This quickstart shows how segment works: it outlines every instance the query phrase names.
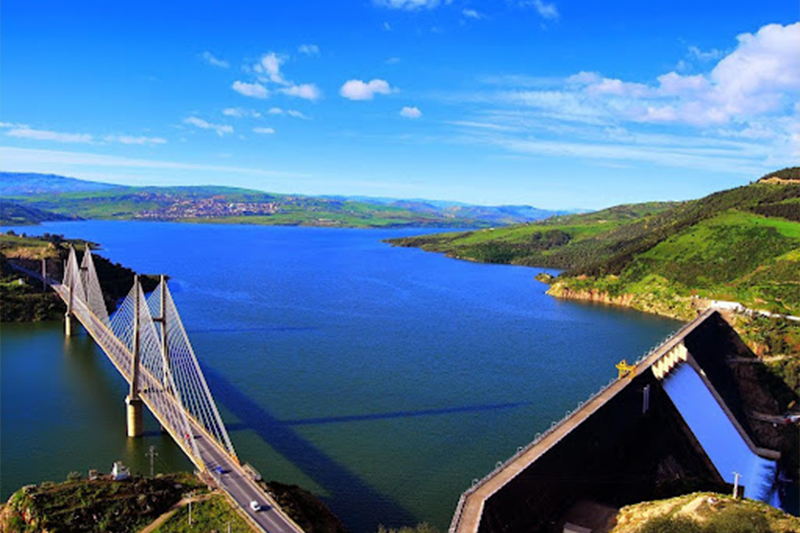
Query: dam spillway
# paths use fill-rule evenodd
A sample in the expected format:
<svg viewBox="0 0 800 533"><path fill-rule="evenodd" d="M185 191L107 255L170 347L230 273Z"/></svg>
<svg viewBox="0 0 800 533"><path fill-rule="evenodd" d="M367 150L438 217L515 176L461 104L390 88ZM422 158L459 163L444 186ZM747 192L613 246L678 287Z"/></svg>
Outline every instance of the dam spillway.
<svg viewBox="0 0 800 533"><path fill-rule="evenodd" d="M692 365L681 365L665 378L663 384L664 389L690 429L713 463L723 479L730 484L734 484L736 473L741 476L738 483L744 490L744 497L760 500L778 506L776 486L777 464L776 460L762 457L753 452L745 439L724 411L699 374Z"/></svg>
<svg viewBox="0 0 800 533"><path fill-rule="evenodd" d="M702 490L731 492L733 471L740 472L746 495L774 499L772 487L780 452L765 447L753 430L754 423L746 414L753 400L732 361L758 361L718 312L709 309L640 360L629 374L613 382L515 455L465 492L460 498L449 533L497 533L559 532L569 523L591 531L602 529L608 518L624 505ZM708 437L702 428L709 423L702 416L715 417L713 427L724 427L726 439L737 438L737 453L726 453L725 444ZM701 388L706 390L703 401L712 403L697 404ZM779 406L774 401L766 405L775 413ZM695 417L697 408L704 414Z"/></svg>

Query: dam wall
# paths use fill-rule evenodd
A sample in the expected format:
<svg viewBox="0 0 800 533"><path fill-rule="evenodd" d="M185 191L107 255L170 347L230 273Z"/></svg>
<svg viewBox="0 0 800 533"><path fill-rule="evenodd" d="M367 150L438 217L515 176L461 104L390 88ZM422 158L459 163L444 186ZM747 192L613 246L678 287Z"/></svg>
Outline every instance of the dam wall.
<svg viewBox="0 0 800 533"><path fill-rule="evenodd" d="M696 434L684 415L683 391L664 389L672 377L686 367L697 376L699 385L716 405L711 416L724 418L728 436L741 442L752 460L741 468L754 473L748 482L751 491L763 492L762 482L775 472L772 466L780 454L760 446L752 434L745 407L746 403L731 361L755 357L716 310L707 310L637 362L628 374L614 381L576 410L467 491L460 500L450 529L450 533L497 533L563 532L565 523L575 514L575 509L617 509L623 505L700 490L730 491L729 462L721 461L718 449L706 450L706 436L700 431Z"/></svg>

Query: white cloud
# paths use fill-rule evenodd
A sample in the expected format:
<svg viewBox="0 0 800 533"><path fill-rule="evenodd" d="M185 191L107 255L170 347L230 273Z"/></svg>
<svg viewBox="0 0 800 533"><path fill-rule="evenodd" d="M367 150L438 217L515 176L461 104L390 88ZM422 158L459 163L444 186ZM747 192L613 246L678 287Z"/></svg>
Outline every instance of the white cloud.
<svg viewBox="0 0 800 533"><path fill-rule="evenodd" d="M19 171L54 172L54 167L69 168L92 167L173 170L201 171L233 173L270 177L308 177L309 174L268 170L260 168L254 168L214 165L157 160L138 159L90 153L46 150L19 148L3 146L0 150L3 159L4 169L13 169ZM192 183L197 183L196 177L192 177ZM163 175L159 175L159 179L163 179Z"/></svg>
<svg viewBox="0 0 800 533"><path fill-rule="evenodd" d="M229 125L217 124L209 123L208 121L192 116L184 119L184 123L200 129L211 130L215 132L219 136L223 136L234 132L233 127Z"/></svg>
<svg viewBox="0 0 800 533"><path fill-rule="evenodd" d="M222 68L229 68L230 64L226 61L216 57L208 51L205 51L199 55L207 64L217 67Z"/></svg>
<svg viewBox="0 0 800 533"><path fill-rule="evenodd" d="M320 90L315 84L302 84L298 85L294 85L281 89L280 92L287 95L313 101L320 99L323 96Z"/></svg>
<svg viewBox="0 0 800 533"><path fill-rule="evenodd" d="M716 60L722 57L723 53L717 49L712 49L708 51L701 51L698 47L694 46L689 46L688 51L690 57L703 62L706 61Z"/></svg>
<svg viewBox="0 0 800 533"><path fill-rule="evenodd" d="M462 15L466 18L474 19L477 20L483 18L481 14L477 11L473 9L463 9L462 11Z"/></svg>
<svg viewBox="0 0 800 533"><path fill-rule="evenodd" d="M521 78L507 76L485 80L489 91L445 96L449 103L473 103L474 114L449 123L460 127L455 138L470 143L495 145L515 154L523 154L583 158L594 161L645 162L664 166L758 174L773 168L795 165L800 158L800 103L797 98L800 85L800 22L784 26L773 24L737 37L737 46L700 73L687 74L667 72L650 80L630 80L607 77L595 72L583 72L561 79L534 79L532 84Z"/></svg>
<svg viewBox="0 0 800 533"><path fill-rule="evenodd" d="M236 80L231 87L235 91L245 96L261 99L266 99L269 95L268 89L259 83L249 83Z"/></svg>
<svg viewBox="0 0 800 533"><path fill-rule="evenodd" d="M66 143L92 143L94 140L93 135L81 133L68 133L45 130L32 129L26 126L19 127L11 126L11 129L7 133L8 136L27 139L45 141L50 141Z"/></svg>
<svg viewBox="0 0 800 533"><path fill-rule="evenodd" d="M401 58L397 57L390 57L385 60L385 64L389 65L393 65L397 64L401 62Z"/></svg>
<svg viewBox="0 0 800 533"><path fill-rule="evenodd" d="M268 110L268 114L275 115L286 115L294 118L306 120L311 119L306 115L298 110L290 109L285 109L274 107Z"/></svg>
<svg viewBox="0 0 800 533"><path fill-rule="evenodd" d="M373 0L373 3L377 6L392 9L412 10L423 9L429 9L437 7L441 3L440 0Z"/></svg>
<svg viewBox="0 0 800 533"><path fill-rule="evenodd" d="M314 44L304 44L298 47L298 52L305 55L310 56L316 56L320 54L320 50L318 46Z"/></svg>
<svg viewBox="0 0 800 533"><path fill-rule="evenodd" d="M520 2L520 6L529 6L534 8L543 19L550 20L558 20L560 16L558 9L554 3L548 3L541 0L524 0Z"/></svg>
<svg viewBox="0 0 800 533"><path fill-rule="evenodd" d="M280 71L281 69L281 65L285 62L284 58L279 56L274 52L270 52L263 55L258 63L253 67L254 71L261 75L260 80L264 82L270 81L277 84L284 85L288 84Z"/></svg>
<svg viewBox="0 0 800 533"><path fill-rule="evenodd" d="M237 107L238 108L226 108L222 110L223 115L236 118L259 118L263 115L261 113L255 110Z"/></svg>
<svg viewBox="0 0 800 533"><path fill-rule="evenodd" d="M385 80L375 79L365 83L365 81L353 79L344 83L340 89L340 95L351 100L372 100L375 94L389 94L395 91Z"/></svg>
<svg viewBox="0 0 800 533"><path fill-rule="evenodd" d="M421 117L422 113L418 107L414 107L404 106L399 113L401 117L411 119L417 119Z"/></svg>
<svg viewBox="0 0 800 533"><path fill-rule="evenodd" d="M167 140L160 137L137 136L125 135L111 135L104 138L105 142L114 142L129 145L158 145L167 144Z"/></svg>
<svg viewBox="0 0 800 533"><path fill-rule="evenodd" d="M256 127L252 129L253 132L259 134L274 134L275 132L274 128L268 127Z"/></svg>

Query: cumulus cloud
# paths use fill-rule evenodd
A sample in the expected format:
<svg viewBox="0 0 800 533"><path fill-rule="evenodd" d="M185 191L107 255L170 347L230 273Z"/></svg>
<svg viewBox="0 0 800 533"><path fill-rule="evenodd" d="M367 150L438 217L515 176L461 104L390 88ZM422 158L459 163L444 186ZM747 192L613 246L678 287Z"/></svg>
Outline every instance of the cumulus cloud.
<svg viewBox="0 0 800 533"><path fill-rule="evenodd" d="M258 82L251 83L243 82L237 80L232 85L233 90L245 96L260 99L266 99L269 95L269 90Z"/></svg>
<svg viewBox="0 0 800 533"><path fill-rule="evenodd" d="M435 8L441 4L440 0L373 0L374 5L381 7L392 9L410 10L427 9Z"/></svg>
<svg viewBox="0 0 800 533"><path fill-rule="evenodd" d="M285 109L274 107L268 110L268 114L275 115L286 115L298 119L309 120L310 118L306 115L300 111L292 109Z"/></svg>
<svg viewBox="0 0 800 533"><path fill-rule="evenodd" d="M237 107L235 108L226 108L222 110L223 115L236 118L259 118L263 115L261 113L255 110Z"/></svg>
<svg viewBox="0 0 800 533"><path fill-rule="evenodd" d="M303 44L298 47L298 52L305 55L310 56L316 56L320 54L320 50L318 46L314 44Z"/></svg>
<svg viewBox="0 0 800 533"><path fill-rule="evenodd" d="M618 79L593 72L580 72L562 79L539 79L530 84L508 76L494 80L489 91L448 97L479 104L482 112L453 124L464 130L472 141L496 145L517 153L555 155L648 162L662 165L720 170L735 168L737 172L754 174L796 162L800 157L800 104L797 99L800 83L800 22L787 25L769 24L755 32L738 35L735 47L700 73L665 72L651 80Z"/></svg>
<svg viewBox="0 0 800 533"><path fill-rule="evenodd" d="M230 64L226 61L222 59L216 57L208 51L205 51L200 54L201 59L202 59L208 64L215 67L224 68L229 68Z"/></svg>
<svg viewBox="0 0 800 533"><path fill-rule="evenodd" d="M385 80L379 79L374 79L368 82L355 79L344 83L340 89L340 95L351 100L372 100L375 94L389 94L395 91Z"/></svg>
<svg viewBox="0 0 800 533"><path fill-rule="evenodd" d="M33 129L24 125L23 127L12 127L7 133L9 136L34 140L59 142L66 143L92 143L94 139L92 135L81 133L68 133L46 130Z"/></svg>
<svg viewBox="0 0 800 533"><path fill-rule="evenodd" d="M548 3L541 0L524 0L520 2L520 6L533 7L542 18L553 21L559 19L560 15L555 3Z"/></svg>
<svg viewBox="0 0 800 533"><path fill-rule="evenodd" d="M274 52L270 52L261 56L260 61L253 68L255 72L259 74L260 81L266 82L269 81L277 84L284 85L288 84L281 72L281 65L285 62L285 58L279 56Z"/></svg>
<svg viewBox="0 0 800 533"><path fill-rule="evenodd" d="M313 101L320 99L322 97L322 93L316 85L312 84L300 84L298 85L294 85L281 89L280 92L287 95Z"/></svg>
<svg viewBox="0 0 800 533"><path fill-rule="evenodd" d="M252 129L253 132L259 134L274 134L275 132L274 128L268 127L256 127Z"/></svg>
<svg viewBox="0 0 800 533"><path fill-rule="evenodd" d="M184 119L184 123L195 127L201 129L214 131L220 137L226 134L231 134L234 130L232 126L220 124L214 124L200 118L192 116Z"/></svg>
<svg viewBox="0 0 800 533"><path fill-rule="evenodd" d="M466 18L468 18L477 20L482 18L482 15L477 11L473 9L463 9L462 11L462 15Z"/></svg>
<svg viewBox="0 0 800 533"><path fill-rule="evenodd" d="M417 119L421 117L422 113L418 107L414 107L404 106L399 113L401 117L411 119Z"/></svg>

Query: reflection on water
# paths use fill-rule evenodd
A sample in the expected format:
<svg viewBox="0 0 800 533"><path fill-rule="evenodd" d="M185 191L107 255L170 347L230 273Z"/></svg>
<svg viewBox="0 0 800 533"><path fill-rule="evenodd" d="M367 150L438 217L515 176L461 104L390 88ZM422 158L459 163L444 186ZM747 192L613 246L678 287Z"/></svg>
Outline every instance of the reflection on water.
<svg viewBox="0 0 800 533"><path fill-rule="evenodd" d="M618 309L557 301L543 294L546 287L533 280L536 269L462 262L412 249L392 248L380 240L412 232L93 221L49 224L23 231L62 233L103 243L105 255L143 273L169 273L177 305L240 457L254 465L267 478L298 484L321 495L354 533L373 532L377 524L400 525L424 520L442 528L448 524L460 493L477 477L481 477L615 375L614 365L622 358L634 359L678 326L674 321ZM142 473L148 471L147 447L157 446L159 468L192 468L149 416L144 439L130 442L125 436L124 402L126 383L85 335L64 342L61 323L37 325L4 325L0 342L2 497L24 483L63 479L70 470L105 469L120 458Z"/></svg>

